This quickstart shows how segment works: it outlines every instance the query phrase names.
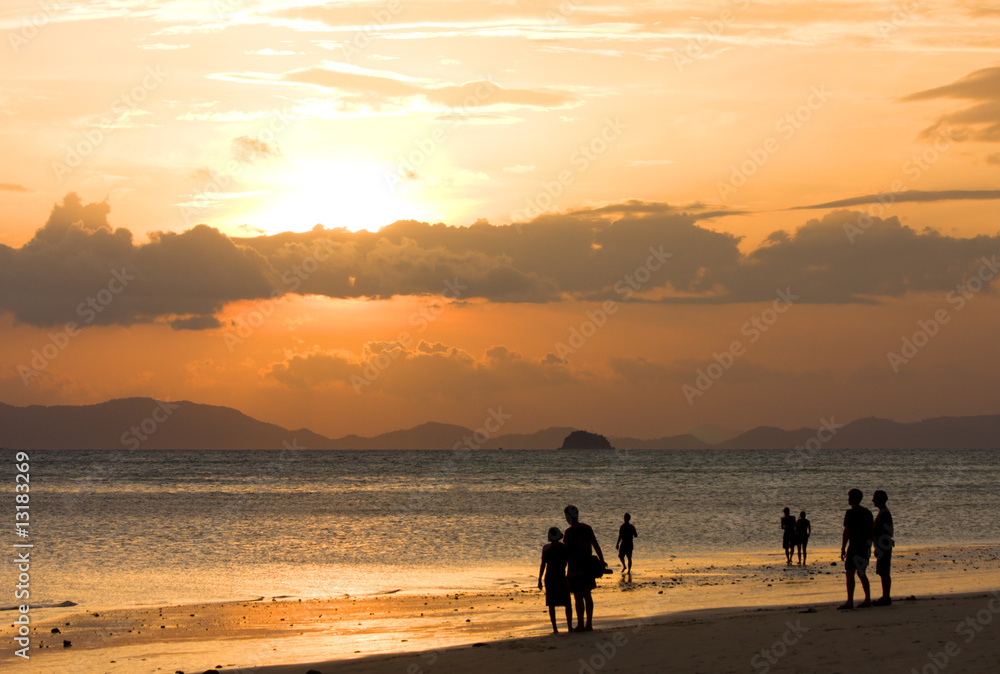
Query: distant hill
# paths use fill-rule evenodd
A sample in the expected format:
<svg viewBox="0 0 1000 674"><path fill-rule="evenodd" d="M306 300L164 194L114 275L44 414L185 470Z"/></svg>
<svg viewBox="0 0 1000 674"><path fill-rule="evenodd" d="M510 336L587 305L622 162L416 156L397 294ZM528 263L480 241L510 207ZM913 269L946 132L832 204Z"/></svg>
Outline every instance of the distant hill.
<svg viewBox="0 0 1000 674"><path fill-rule="evenodd" d="M805 428L789 431L774 427L761 426L750 430L720 444L716 447L724 448L759 449L786 449L801 446L811 438L815 438L818 430Z"/></svg>
<svg viewBox="0 0 1000 674"><path fill-rule="evenodd" d="M656 439L641 439L615 436L610 439L615 447L622 449L704 449L712 447L693 435L689 434L665 437Z"/></svg>
<svg viewBox="0 0 1000 674"><path fill-rule="evenodd" d="M470 449L475 442L472 438L473 431L461 426L432 422L428 422L410 429L387 432L370 438L354 435L328 441L333 449L435 449L440 450L458 448Z"/></svg>
<svg viewBox="0 0 1000 674"><path fill-rule="evenodd" d="M559 447L565 437L575 429L569 427L554 427L528 434L505 434L494 439L490 439L483 445L483 449L551 449Z"/></svg>
<svg viewBox="0 0 1000 674"><path fill-rule="evenodd" d="M575 430L565 437L560 448L566 450L582 449L586 450L593 449L611 449L613 448L608 439L602 435L582 430Z"/></svg>
<svg viewBox="0 0 1000 674"><path fill-rule="evenodd" d="M0 403L0 447L23 449L280 449L287 446L308 449L515 449L555 449L561 447L573 428L555 427L528 434L508 434L485 438L462 426L433 422L369 437L350 435L333 440L307 429L289 430L274 424L262 422L231 408L187 402L161 402L148 398L126 398L93 405L16 407ZM652 439L595 436L621 449L792 449L798 447L832 449L1000 448L1000 415L963 417L939 417L911 423L900 423L885 419L863 418L841 426L827 422L825 428L803 428L792 430L761 426L712 446L690 434Z"/></svg>
<svg viewBox="0 0 1000 674"><path fill-rule="evenodd" d="M698 425L687 430L686 435L690 435L709 445L714 445L719 444L739 435L739 432L735 431L715 425Z"/></svg>
<svg viewBox="0 0 1000 674"><path fill-rule="evenodd" d="M1000 415L964 417L939 417L916 422L904 423L870 417L853 421L837 428L837 424L828 424L826 428L815 429L805 428L788 431L771 427L758 427L718 445L719 448L774 449L787 449L804 446L811 440L824 449L952 449L1000 448Z"/></svg>
<svg viewBox="0 0 1000 674"><path fill-rule="evenodd" d="M911 423L900 423L884 419L866 418L849 423L836 434L830 445L845 448L860 449L869 447L914 449L923 448L1000 448L1000 415L983 415L967 417L939 417Z"/></svg>
<svg viewBox="0 0 1000 674"><path fill-rule="evenodd" d="M18 407L0 404L0 446L25 449L279 449L294 439L301 447L328 447L330 440L305 429L290 431L274 424L259 421L231 408L186 402L161 402L148 398L129 398L113 400L94 405L72 406L40 406Z"/></svg>

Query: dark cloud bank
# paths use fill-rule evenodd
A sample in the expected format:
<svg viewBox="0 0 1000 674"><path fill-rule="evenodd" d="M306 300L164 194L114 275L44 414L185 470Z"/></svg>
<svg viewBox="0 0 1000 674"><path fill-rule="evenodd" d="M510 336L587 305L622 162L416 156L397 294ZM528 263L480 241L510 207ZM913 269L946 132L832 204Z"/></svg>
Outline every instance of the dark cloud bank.
<svg viewBox="0 0 1000 674"><path fill-rule="evenodd" d="M956 238L903 226L894 218L881 219L846 210L834 211L791 232L777 231L749 255L738 251L739 237L711 230L703 220L718 213L681 212L666 205L635 202L609 208L543 216L531 222L500 226L480 222L465 228L401 220L374 232L323 229L250 238L230 238L203 224L181 233L153 233L149 242L137 246L129 229L110 227L108 203L83 204L77 195L69 194L31 241L17 249L0 245L0 311L12 313L17 321L39 326L56 326L72 320L80 324L130 324L163 320L177 329L219 328L216 315L228 302L275 297L286 293L381 299L399 295L433 295L498 302L553 302L568 299L607 299L672 303L727 303L771 301L778 289L790 289L804 303L870 302L914 292L948 292L1000 252L1000 237Z"/></svg>

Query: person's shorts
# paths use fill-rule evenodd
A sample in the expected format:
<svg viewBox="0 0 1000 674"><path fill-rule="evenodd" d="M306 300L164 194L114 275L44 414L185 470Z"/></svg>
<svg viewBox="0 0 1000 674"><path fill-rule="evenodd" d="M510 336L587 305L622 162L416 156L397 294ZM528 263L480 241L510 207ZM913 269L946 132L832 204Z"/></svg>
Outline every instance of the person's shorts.
<svg viewBox="0 0 1000 674"><path fill-rule="evenodd" d="M883 550L876 547L875 549L876 563L876 574L880 576L890 576L891 574L892 549Z"/></svg>
<svg viewBox="0 0 1000 674"><path fill-rule="evenodd" d="M620 558L627 557L625 556L631 557L633 552L633 546L625 547L623 546L619 548L618 555Z"/></svg>
<svg viewBox="0 0 1000 674"><path fill-rule="evenodd" d="M567 578L570 591L575 594L578 593L582 593L596 588L596 581L592 576L583 574L577 575L568 575Z"/></svg>
<svg viewBox="0 0 1000 674"><path fill-rule="evenodd" d="M864 572L868 568L870 557L870 550L865 550L862 554L855 550L847 549L845 557L845 569L848 571L857 571Z"/></svg>
<svg viewBox="0 0 1000 674"><path fill-rule="evenodd" d="M787 550L794 547L795 543L795 538L791 536L785 536L783 539L783 549Z"/></svg>

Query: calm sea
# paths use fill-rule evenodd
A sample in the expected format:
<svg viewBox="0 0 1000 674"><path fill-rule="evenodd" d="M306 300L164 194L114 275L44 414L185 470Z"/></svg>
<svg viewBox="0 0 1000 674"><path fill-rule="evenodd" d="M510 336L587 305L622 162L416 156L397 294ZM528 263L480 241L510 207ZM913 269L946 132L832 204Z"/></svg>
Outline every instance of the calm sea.
<svg viewBox="0 0 1000 674"><path fill-rule="evenodd" d="M781 451L482 451L478 452L384 451L344 452L304 451L56 451L31 453L32 600L35 604L71 601L93 607L290 595L323 597L382 591L501 586L516 574L534 573L548 526L566 527L561 514L566 503L576 504L611 559L622 512L629 511L638 530L637 560L738 550L779 550L781 507L807 511L813 527L812 547L839 546L848 488L861 487L868 503L875 488L888 491L899 545L1000 541L1000 451L833 451L801 456ZM4 554L4 587L14 585L13 555ZM8 490L13 491L13 452L4 452Z"/></svg>

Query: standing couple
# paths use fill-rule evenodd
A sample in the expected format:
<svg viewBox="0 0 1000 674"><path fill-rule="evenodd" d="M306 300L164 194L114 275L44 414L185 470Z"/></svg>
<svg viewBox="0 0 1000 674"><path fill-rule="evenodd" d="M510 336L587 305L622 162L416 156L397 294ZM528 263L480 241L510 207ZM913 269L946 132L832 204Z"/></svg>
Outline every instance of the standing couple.
<svg viewBox="0 0 1000 674"><path fill-rule="evenodd" d="M869 509L861 505L863 494L859 489L851 489L848 494L848 502L851 507L845 512L841 554L841 560L845 561L847 602L837 608L847 610L855 608L854 599L856 573L861 583L865 598L856 608L891 605L891 569L892 549L895 544L893 518L887 506L888 495L884 490L875 490L872 501L879 511L874 517ZM876 558L876 574L880 576L882 587L882 598L871 601L870 583L866 573L873 545Z"/></svg>
<svg viewBox="0 0 1000 674"><path fill-rule="evenodd" d="M544 572L544 585L550 618L554 632L559 632L556 625L555 606L565 606L568 629L573 632L592 631L593 601L591 591L596 587L595 576L596 570L592 560L594 551L601 566L606 567L601 548L591 527L579 521L579 509L573 505L569 505L563 510L569 526L563 534L557 527L551 527L548 532L549 543L543 549L538 585L539 589L543 588L542 576ZM572 613L570 603L570 593L574 595L577 615L577 626L572 628Z"/></svg>

